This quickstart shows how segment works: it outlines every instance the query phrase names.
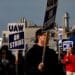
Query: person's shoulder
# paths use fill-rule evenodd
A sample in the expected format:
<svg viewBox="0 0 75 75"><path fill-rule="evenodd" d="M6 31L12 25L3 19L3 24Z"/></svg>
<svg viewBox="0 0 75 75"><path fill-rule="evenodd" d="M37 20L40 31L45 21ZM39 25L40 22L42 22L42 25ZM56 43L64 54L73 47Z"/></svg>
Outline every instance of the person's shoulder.
<svg viewBox="0 0 75 75"><path fill-rule="evenodd" d="M57 55L55 50L51 48L48 48L48 53L47 51L48 55L53 59L51 60L55 59L53 60L58 60L58 55Z"/></svg>
<svg viewBox="0 0 75 75"><path fill-rule="evenodd" d="M56 54L56 51L53 49L48 47L48 51L53 54Z"/></svg>
<svg viewBox="0 0 75 75"><path fill-rule="evenodd" d="M36 47L36 45L34 45L27 51L28 55L29 53L33 53L35 51Z"/></svg>
<svg viewBox="0 0 75 75"><path fill-rule="evenodd" d="M28 50L31 51L32 51L36 49L37 47L38 46L34 45Z"/></svg>
<svg viewBox="0 0 75 75"><path fill-rule="evenodd" d="M49 51L54 52L55 52L55 50L51 48L48 47Z"/></svg>
<svg viewBox="0 0 75 75"><path fill-rule="evenodd" d="M35 45L34 45L26 52L25 57L25 58L30 57L32 58L36 52L36 48L37 49Z"/></svg>

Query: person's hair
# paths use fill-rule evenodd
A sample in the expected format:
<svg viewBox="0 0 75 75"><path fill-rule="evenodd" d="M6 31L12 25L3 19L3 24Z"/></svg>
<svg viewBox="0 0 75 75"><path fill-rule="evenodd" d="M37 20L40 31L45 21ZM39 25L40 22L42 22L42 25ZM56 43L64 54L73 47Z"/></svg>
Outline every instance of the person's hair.
<svg viewBox="0 0 75 75"><path fill-rule="evenodd" d="M38 43L38 37L36 37L35 42L36 43Z"/></svg>
<svg viewBox="0 0 75 75"><path fill-rule="evenodd" d="M47 31L45 31L42 29L38 29L35 34L35 43L38 43L38 36L44 35L43 34Z"/></svg>

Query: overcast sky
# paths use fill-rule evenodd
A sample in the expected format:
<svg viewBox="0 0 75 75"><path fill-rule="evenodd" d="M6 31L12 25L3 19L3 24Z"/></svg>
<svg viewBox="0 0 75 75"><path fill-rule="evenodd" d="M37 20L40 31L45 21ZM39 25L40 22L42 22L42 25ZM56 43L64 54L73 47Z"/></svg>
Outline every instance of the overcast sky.
<svg viewBox="0 0 75 75"><path fill-rule="evenodd" d="M46 0L0 0L0 33L1 31L6 29L8 23L11 22L15 22L19 20L19 18L24 17L29 21L30 21L35 24L41 24L42 26L43 23L45 11L46 5ZM75 0L58 0L58 5L56 19L57 24L61 26L63 23L63 17L65 12L69 12L70 16L70 25L75 25ZM1 36L1 32L0 34Z"/></svg>
<svg viewBox="0 0 75 75"><path fill-rule="evenodd" d="M73 25L71 26L75 25L75 0L58 0L58 5L56 18L56 22L60 25L64 24L63 23L63 17L65 12L68 12L70 16L69 23L70 21L70 26Z"/></svg>

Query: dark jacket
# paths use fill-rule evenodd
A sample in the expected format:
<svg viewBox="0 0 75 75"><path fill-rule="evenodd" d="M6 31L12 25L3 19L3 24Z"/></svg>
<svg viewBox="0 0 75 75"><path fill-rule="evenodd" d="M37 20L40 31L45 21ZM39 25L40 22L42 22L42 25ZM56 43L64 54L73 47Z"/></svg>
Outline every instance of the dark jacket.
<svg viewBox="0 0 75 75"><path fill-rule="evenodd" d="M27 53L25 57L25 71L26 75L52 75L50 74L55 75L62 75L60 71L59 65L58 62L58 58L54 50L52 49L48 49L50 48L46 47L45 58L44 59L44 63L45 67L43 72L40 72L37 67L38 67L38 65L41 61L42 57L43 47L37 46L39 45L34 45Z"/></svg>
<svg viewBox="0 0 75 75"><path fill-rule="evenodd" d="M0 53L0 75L11 75L9 74L13 75L17 74L15 72L15 65L14 61L15 63L15 58L11 51L9 50L5 47L5 46L1 48ZM3 56L6 55L5 59L4 60ZM5 53L2 52L5 51Z"/></svg>

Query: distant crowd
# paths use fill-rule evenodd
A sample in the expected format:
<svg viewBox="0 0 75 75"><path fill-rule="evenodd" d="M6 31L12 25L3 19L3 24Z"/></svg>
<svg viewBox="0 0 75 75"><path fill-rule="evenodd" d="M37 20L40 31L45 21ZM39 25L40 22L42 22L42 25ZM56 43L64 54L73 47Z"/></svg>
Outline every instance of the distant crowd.
<svg viewBox="0 0 75 75"><path fill-rule="evenodd" d="M60 55L61 59L59 61L58 57L59 55L55 52L56 51L48 47L49 37L49 33L44 31L41 29L40 29L36 31L35 36L35 44L28 50L24 50L26 51L24 56L22 55L23 51L21 50L19 50L16 56L13 54L11 50L9 50L7 45L3 45L0 49L0 75L75 75L75 45L72 46L74 47L68 47L66 51L66 52L61 53Z"/></svg>

